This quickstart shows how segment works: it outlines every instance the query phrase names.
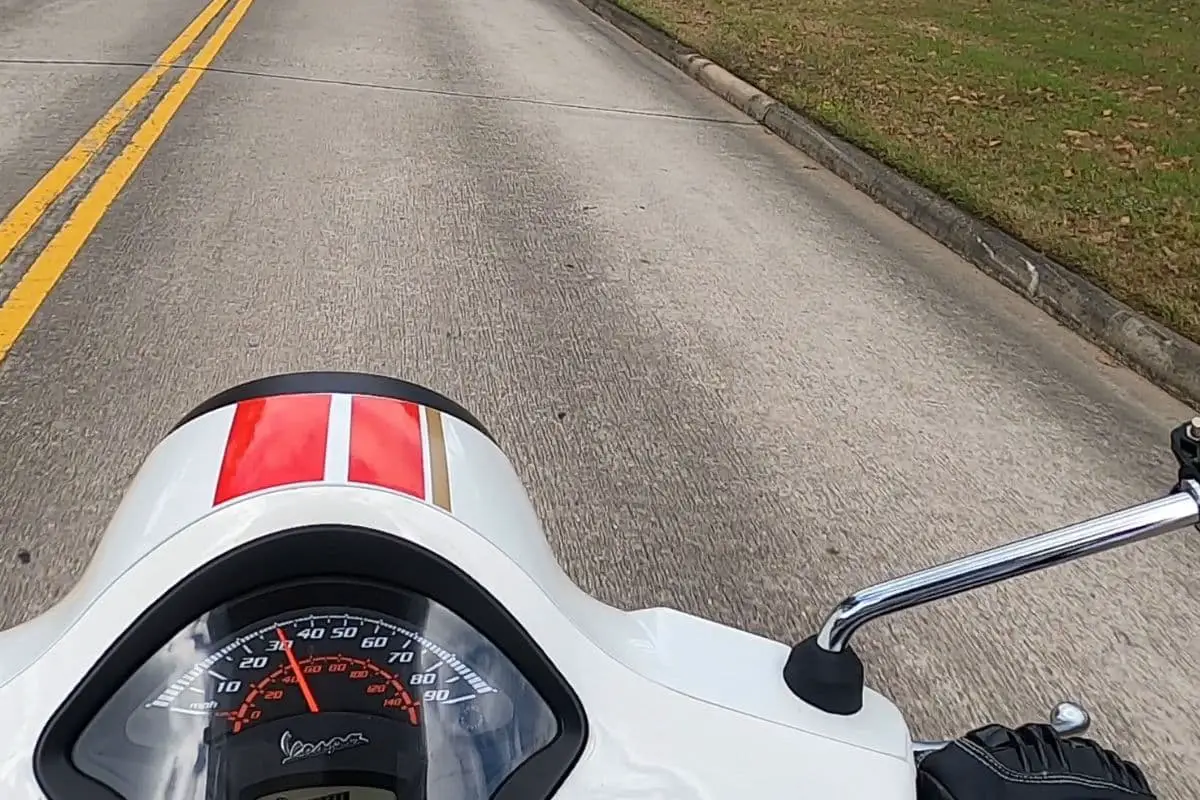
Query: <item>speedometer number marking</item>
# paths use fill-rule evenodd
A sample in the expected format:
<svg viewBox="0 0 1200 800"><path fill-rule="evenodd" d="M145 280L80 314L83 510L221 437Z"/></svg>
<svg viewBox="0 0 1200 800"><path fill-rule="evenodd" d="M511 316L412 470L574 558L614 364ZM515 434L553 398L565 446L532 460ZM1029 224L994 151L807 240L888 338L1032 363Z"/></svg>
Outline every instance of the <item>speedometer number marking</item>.
<svg viewBox="0 0 1200 800"><path fill-rule="evenodd" d="M300 714L342 711L396 715L413 725L421 724L420 705L452 706L497 691L449 651L427 639L422 634L383 620L344 614L326 615L316 613L299 618L281 619L238 637L173 681L147 707L222 719L234 735L259 722L286 718ZM220 673L212 667L226 661ZM464 691L453 691L461 680Z"/></svg>

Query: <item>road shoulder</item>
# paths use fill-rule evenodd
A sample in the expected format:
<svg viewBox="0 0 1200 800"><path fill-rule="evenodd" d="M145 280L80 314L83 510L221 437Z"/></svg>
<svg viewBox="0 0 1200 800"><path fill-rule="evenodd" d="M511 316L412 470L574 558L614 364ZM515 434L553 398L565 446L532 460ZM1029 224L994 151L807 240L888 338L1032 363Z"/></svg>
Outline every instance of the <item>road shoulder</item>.
<svg viewBox="0 0 1200 800"><path fill-rule="evenodd" d="M607 0L579 0L583 5L667 61L862 192L1002 284L1024 297L1149 379L1192 405L1200 404L1200 346L1138 312L1068 268L933 193L770 96L753 87L644 20Z"/></svg>

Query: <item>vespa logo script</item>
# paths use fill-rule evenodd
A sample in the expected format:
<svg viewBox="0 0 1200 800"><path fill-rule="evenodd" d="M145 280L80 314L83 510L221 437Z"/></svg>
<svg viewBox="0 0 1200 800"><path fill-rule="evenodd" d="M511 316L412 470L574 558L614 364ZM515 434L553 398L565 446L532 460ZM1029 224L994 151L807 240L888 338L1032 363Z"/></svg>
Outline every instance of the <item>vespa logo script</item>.
<svg viewBox="0 0 1200 800"><path fill-rule="evenodd" d="M279 743L280 749L283 754L282 765L317 756L327 756L340 751L367 744L369 740L361 732L354 732L313 743L307 743L295 738L290 731L285 731L282 735Z"/></svg>

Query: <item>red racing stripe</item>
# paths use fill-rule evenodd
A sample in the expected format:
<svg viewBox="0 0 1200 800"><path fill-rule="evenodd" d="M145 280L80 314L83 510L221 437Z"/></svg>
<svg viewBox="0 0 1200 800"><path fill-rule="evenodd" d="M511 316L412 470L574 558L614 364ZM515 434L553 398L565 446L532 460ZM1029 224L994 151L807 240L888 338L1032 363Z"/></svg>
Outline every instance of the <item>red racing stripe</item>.
<svg viewBox="0 0 1200 800"><path fill-rule="evenodd" d="M214 506L249 493L274 487L324 479L327 433L330 415L331 395L307 394L259 398L238 403L227 442L215 493Z"/></svg>
<svg viewBox="0 0 1200 800"><path fill-rule="evenodd" d="M351 419L348 478L350 482L369 484L394 490L423 500L426 496L424 468L424 455L419 406L413 403L386 398L367 396L353 396L351 403Z"/></svg>

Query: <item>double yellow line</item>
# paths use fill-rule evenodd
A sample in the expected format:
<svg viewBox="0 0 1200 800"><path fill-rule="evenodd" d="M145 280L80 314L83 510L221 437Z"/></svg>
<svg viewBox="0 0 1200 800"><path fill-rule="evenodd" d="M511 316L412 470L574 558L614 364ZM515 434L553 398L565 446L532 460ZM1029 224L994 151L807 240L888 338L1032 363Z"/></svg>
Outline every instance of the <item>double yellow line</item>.
<svg viewBox="0 0 1200 800"><path fill-rule="evenodd" d="M100 176L0 306L0 362L4 358L168 124L250 8L254 0L239 0L188 64L178 81L168 90L117 157ZM147 70L82 138L55 164L0 222L0 262L7 258L116 131L228 4L230 0L212 0Z"/></svg>

